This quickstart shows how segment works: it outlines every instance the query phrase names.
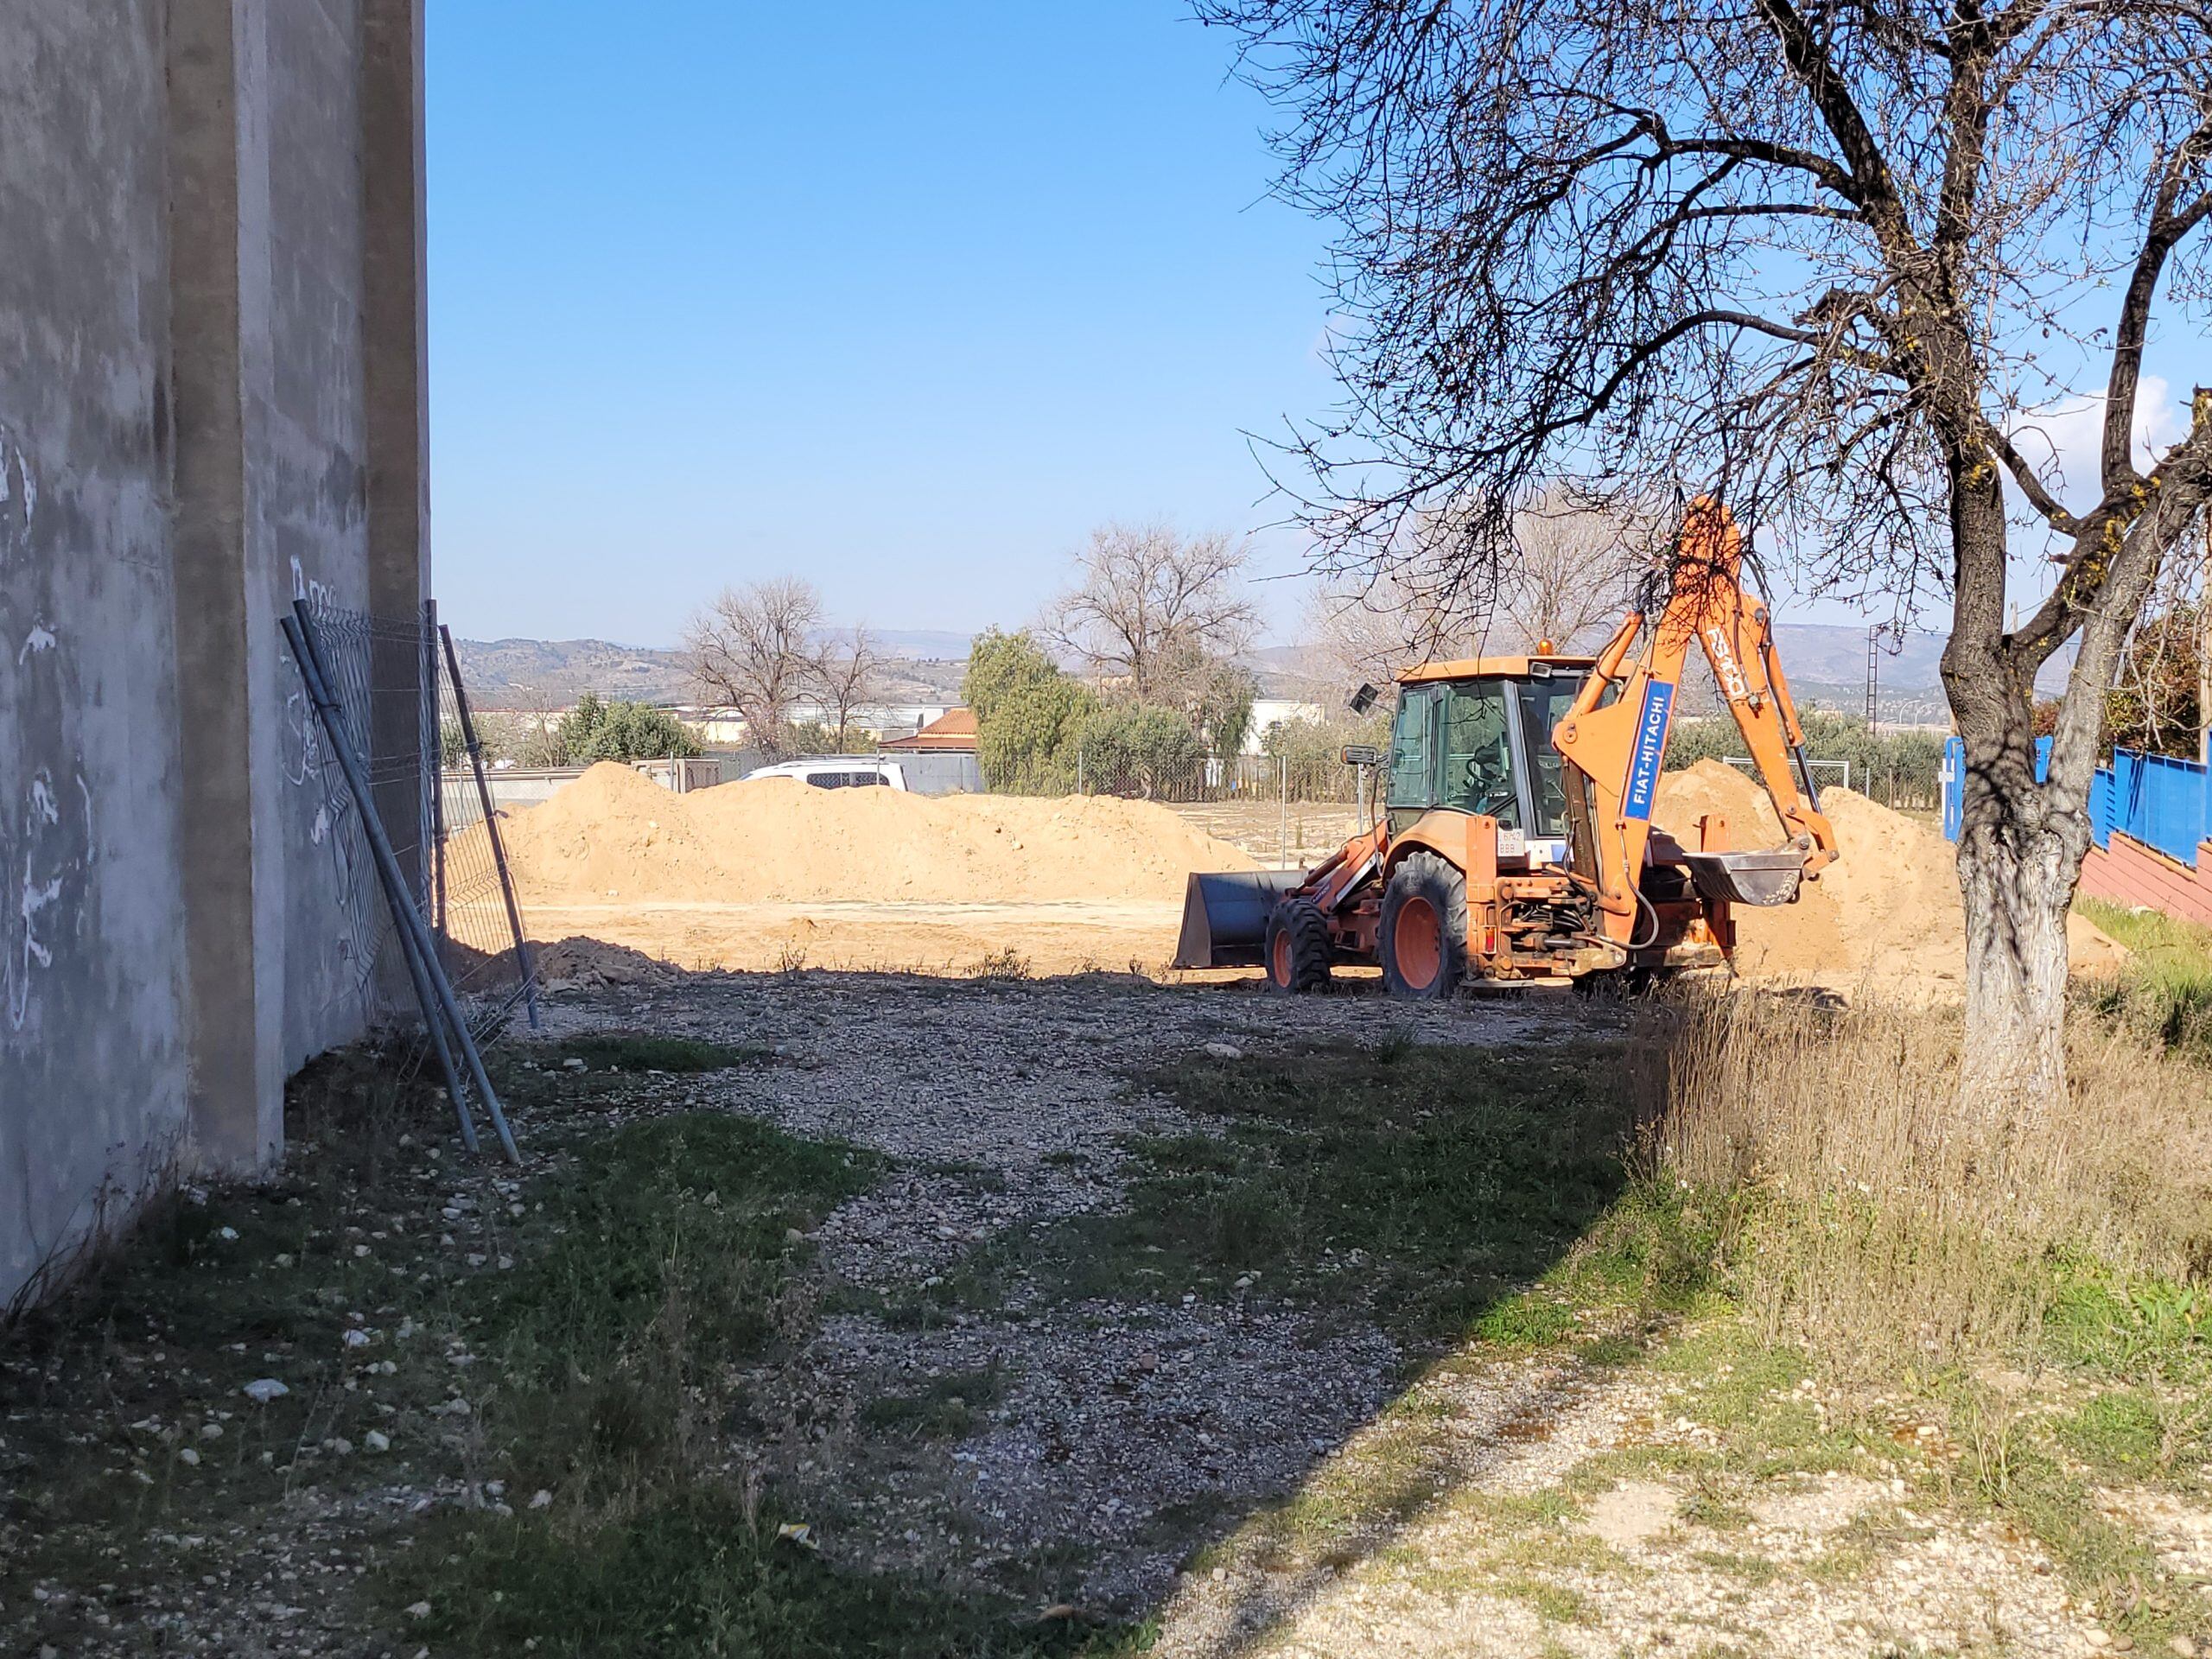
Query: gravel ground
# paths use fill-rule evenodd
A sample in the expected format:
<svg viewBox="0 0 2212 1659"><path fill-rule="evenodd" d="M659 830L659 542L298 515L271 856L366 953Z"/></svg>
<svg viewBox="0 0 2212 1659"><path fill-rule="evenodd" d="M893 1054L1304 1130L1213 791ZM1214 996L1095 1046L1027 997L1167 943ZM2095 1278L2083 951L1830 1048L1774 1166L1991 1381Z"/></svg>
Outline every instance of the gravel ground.
<svg viewBox="0 0 2212 1659"><path fill-rule="evenodd" d="M1287 1306L1250 1283L1226 1299L1061 1300L1014 1273L995 1300L947 1305L926 1322L891 1317L995 1239L1120 1202L1135 1135L1218 1132L1128 1078L1222 1045L1248 1055L1328 1038L1478 1045L1564 1041L1619 1022L1606 1007L1548 995L1414 1009L1361 993L1290 1002L1230 988L1170 988L1113 976L1038 983L808 974L687 979L562 995L549 1005L547 1041L617 1028L768 1047L774 1063L655 1080L645 1109L722 1109L880 1149L899 1160L884 1182L833 1213L816 1237L824 1278L816 1338L795 1363L755 1382L793 1402L763 1459L834 1559L996 1586L1103 1618L1155 1619L1158 1653L1176 1659L1243 1656L1749 1654L1860 1659L1919 1652L2082 1656L2113 1647L2030 1539L1916 1502L1883 1470L1760 1478L1725 1516L1679 1460L1710 1446L1678 1378L1634 1364L1594 1368L1555 1351L1414 1357L1354 1312ZM118 1600L93 1583L39 1586L86 1610L69 1653L412 1654L364 1635L353 1591L369 1548L432 1505L502 1506L510 1495L474 1480L466 1407L423 1407L420 1393L391 1414L395 1457L419 1452L405 1479L325 1494L317 1462L371 1456L352 1442L312 1446L283 1499L202 1534L180 1528L153 1541L164 1586ZM508 1208L525 1194L493 1173L429 1158L395 1183L393 1219L458 1272L499 1272ZM2207 1508L2174 1496L2113 1491L2107 1510L2142 1525L2177 1567L2206 1572ZM902 1436L869 1421L884 1402L944 1396L966 1414L954 1434ZM379 1389L379 1357L395 1351L420 1370L404 1332L379 1330L343 1370L345 1391ZM196 1428L154 1425L143 1466L160 1477ZM0 1607L0 1637L35 1627L42 1608ZM446 1353L453 1399L466 1401L470 1356Z"/></svg>
<svg viewBox="0 0 2212 1659"><path fill-rule="evenodd" d="M1235 988L1168 989L1129 978L996 982L809 975L693 982L638 1006L620 996L571 997L555 1014L551 1034L629 1026L772 1046L785 1064L702 1078L692 1100L763 1117L795 1134L842 1138L895 1155L901 1164L876 1190L840 1208L817 1236L824 1266L848 1285L881 1291L929 1287L976 1245L1005 1231L1111 1206L1122 1191L1128 1135L1215 1133L1214 1125L1129 1087L1126 1075L1223 1046L1247 1054L1336 1037L1371 1042L1388 1029L1426 1043L1537 1042L1587 1033L1574 1018L1587 1008L1559 994L1412 1009L1364 994L1289 1001ZM976 1434L958 1444L873 1456L858 1434L796 1452L781 1475L839 1513L838 1547L875 1565L1018 1577L1043 1539L1077 1556L1084 1609L1132 1617L1163 1596L1205 1523L1287 1493L1317 1459L1388 1399L1402 1367L1397 1345L1371 1325L1236 1300L1164 1307L1093 1300L1041 1306L1033 1287L1017 1282L999 1307L956 1313L950 1328L918 1332L850 1313L827 1319L804 1376L812 1415L849 1421L872 1401L944 1376L993 1371L1005 1389Z"/></svg>

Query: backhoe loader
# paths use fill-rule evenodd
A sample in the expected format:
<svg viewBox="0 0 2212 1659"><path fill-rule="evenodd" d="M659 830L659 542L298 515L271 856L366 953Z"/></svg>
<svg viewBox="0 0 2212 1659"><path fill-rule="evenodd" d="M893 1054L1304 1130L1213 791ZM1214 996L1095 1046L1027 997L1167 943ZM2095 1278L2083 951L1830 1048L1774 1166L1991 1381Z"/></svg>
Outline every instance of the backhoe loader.
<svg viewBox="0 0 2212 1659"><path fill-rule="evenodd" d="M1448 997L1465 982L1578 981L1601 975L1646 977L1726 965L1734 948L1732 906L1788 905L1839 853L1803 759L1803 734L1773 642L1769 610L1741 585L1741 534L1724 505L1700 497L1685 513L1666 599L1656 619L1634 609L1596 657L1557 654L1547 641L1533 654L1422 664L1397 676L1398 699L1388 757L1347 751L1347 761L1376 761L1383 802L1370 827L1311 870L1192 875L1176 966L1261 965L1277 990L1321 989L1338 964L1378 963L1389 992L1414 999ZM1770 850L1730 850L1726 821L1704 816L1690 848L1650 823L1681 671L1693 642L1702 649L1784 829L1785 844Z"/></svg>

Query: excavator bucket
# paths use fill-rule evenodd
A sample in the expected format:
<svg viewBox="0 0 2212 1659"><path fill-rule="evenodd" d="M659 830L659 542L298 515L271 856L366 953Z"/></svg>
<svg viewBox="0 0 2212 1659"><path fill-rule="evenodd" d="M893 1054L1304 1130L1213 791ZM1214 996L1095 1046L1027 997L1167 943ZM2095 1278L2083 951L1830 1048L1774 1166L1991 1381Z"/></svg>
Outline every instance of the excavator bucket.
<svg viewBox="0 0 2212 1659"><path fill-rule="evenodd" d="M1255 965L1262 963L1268 918L1283 895L1305 882L1305 872L1295 870L1192 874L1189 877L1182 928L1173 966L1181 969Z"/></svg>
<svg viewBox="0 0 2212 1659"><path fill-rule="evenodd" d="M1694 885L1706 899L1763 907L1796 903L1803 877L1805 855L1799 850L1783 850L1685 854Z"/></svg>

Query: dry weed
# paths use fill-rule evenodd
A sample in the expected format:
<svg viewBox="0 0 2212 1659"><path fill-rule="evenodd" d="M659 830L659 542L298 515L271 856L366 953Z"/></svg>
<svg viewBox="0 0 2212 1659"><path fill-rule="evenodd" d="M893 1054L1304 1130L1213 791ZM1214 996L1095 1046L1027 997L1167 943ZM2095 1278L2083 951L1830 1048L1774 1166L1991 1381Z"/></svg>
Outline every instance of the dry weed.
<svg viewBox="0 0 2212 1659"><path fill-rule="evenodd" d="M1738 1196L1727 1250L1742 1298L1773 1337L1805 1338L1872 1370L1923 1368L1972 1354L2017 1352L2029 1345L2074 1262L2099 1273L2189 1281L2212 1269L2212 1089L2203 1069L2159 1052L2133 1033L2084 1020L2071 1034L2071 1095L1990 1138L1965 1130L1955 1104L1961 1016L1956 1008L1908 1008L1871 1001L1848 1008L1741 989L1687 993L1652 1007L1637 1046L1637 1094L1655 1175Z"/></svg>

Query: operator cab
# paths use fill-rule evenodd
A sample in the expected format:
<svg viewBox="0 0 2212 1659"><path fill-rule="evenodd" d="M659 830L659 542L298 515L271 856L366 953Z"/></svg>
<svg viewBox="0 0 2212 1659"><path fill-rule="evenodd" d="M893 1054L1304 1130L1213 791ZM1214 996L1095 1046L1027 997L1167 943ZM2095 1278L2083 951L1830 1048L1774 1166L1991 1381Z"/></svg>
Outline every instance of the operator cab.
<svg viewBox="0 0 2212 1659"><path fill-rule="evenodd" d="M1567 862L1569 832L1562 759L1552 744L1552 733L1582 688L1592 658L1541 656L1481 658L1425 665L1403 674L1387 762L1385 801L1393 837L1407 832L1425 813L1440 809L1487 816L1497 821L1500 867L1529 868Z"/></svg>

